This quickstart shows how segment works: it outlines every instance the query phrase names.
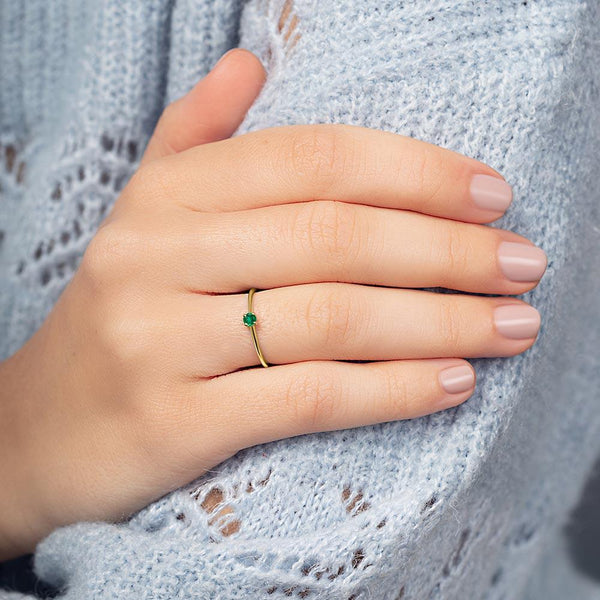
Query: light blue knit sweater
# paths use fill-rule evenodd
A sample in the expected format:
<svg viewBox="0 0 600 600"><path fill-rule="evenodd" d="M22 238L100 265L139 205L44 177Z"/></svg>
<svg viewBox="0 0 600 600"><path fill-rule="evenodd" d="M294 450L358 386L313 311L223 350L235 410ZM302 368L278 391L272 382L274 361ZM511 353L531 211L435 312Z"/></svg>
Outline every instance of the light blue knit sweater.
<svg viewBox="0 0 600 600"><path fill-rule="evenodd" d="M268 81L237 134L281 123L351 122L410 135L480 159L505 174L516 197L506 216L493 225L521 232L548 253L550 265L539 287L523 297L542 311L542 329L534 348L517 357L472 360L479 376L476 394L460 407L418 419L295 437L243 450L196 481L140 511L126 524L81 523L58 529L38 545L34 564L40 578L66 589L61 599L266 599L291 598L361 600L599 598L599 589L568 577L559 589L543 553L557 555L559 528L576 501L600 445L599 385L600 381L600 231L598 179L600 130L600 13L598 0L412 0L379 2L364 0L295 0L287 22L280 23L284 0L0 0L0 360L15 352L40 325L72 275L89 240L134 169L163 106L188 90L226 50L239 44L257 53L268 70ZM293 17L298 20L292 36L287 35Z"/></svg>

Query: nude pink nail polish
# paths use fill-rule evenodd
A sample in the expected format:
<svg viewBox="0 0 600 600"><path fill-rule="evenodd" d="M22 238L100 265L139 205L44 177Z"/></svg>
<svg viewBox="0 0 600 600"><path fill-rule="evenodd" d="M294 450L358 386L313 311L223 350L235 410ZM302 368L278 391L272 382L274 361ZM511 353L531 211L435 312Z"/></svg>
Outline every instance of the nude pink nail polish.
<svg viewBox="0 0 600 600"><path fill-rule="evenodd" d="M483 209L504 212L512 202L513 197L512 188L507 182L500 178L484 174L475 174L472 178L470 185L470 191L472 199L476 206Z"/></svg>
<svg viewBox="0 0 600 600"><path fill-rule="evenodd" d="M465 365L460 365L458 366L450 367L443 370L439 373L439 379L442 386L447 393L452 394L463 393L473 388L475 381L473 370Z"/></svg>
<svg viewBox="0 0 600 600"><path fill-rule="evenodd" d="M541 321L540 313L532 306L524 304L510 304L496 307L494 311L494 319L497 331L506 337L513 339L527 339L535 337L538 333Z"/></svg>
<svg viewBox="0 0 600 600"><path fill-rule="evenodd" d="M545 271L547 266L547 258L545 253L542 249L532 245L523 243L503 241L498 245L498 259L501 270L508 279L517 282L536 281L540 279Z"/></svg>

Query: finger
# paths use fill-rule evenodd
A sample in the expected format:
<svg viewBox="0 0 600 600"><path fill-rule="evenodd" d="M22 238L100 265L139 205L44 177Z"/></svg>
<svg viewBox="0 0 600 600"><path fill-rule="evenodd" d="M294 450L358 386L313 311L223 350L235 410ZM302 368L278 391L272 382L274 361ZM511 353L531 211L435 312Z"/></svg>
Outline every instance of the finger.
<svg viewBox="0 0 600 600"><path fill-rule="evenodd" d="M318 199L343 200L349 202L393 208L402 208L463 221L488 222L500 217L512 199L511 188L496 171L481 162L426 142L388 132L348 125L295 125L260 130L208 145L196 147L154 163L146 196L162 204L165 189L176 202L193 210L216 212L236 211L265 206Z"/></svg>
<svg viewBox="0 0 600 600"><path fill-rule="evenodd" d="M225 54L205 78L199 81L187 94L167 106L158 122L153 135L149 142L141 162L143 164L151 160L186 150L194 146L216 141L230 137L243 119L248 109L259 94L265 79L265 72L258 58L249 51L242 49L233 49Z"/></svg>
<svg viewBox="0 0 600 600"><path fill-rule="evenodd" d="M314 360L386 360L455 357L489 357L510 356L523 352L534 343L540 324L540 314L535 308L516 298L486 297L328 282L261 290L254 294L252 311L256 316L255 329L262 353L269 365ZM251 333L241 318L248 310L247 294L217 296L186 294L178 302L176 330L190 332L178 338L181 365L191 377L208 377L259 364Z"/></svg>
<svg viewBox="0 0 600 600"><path fill-rule="evenodd" d="M203 213L196 218L182 217L175 238L182 248L172 260L178 266L172 274L191 291L201 290L217 293L234 293L254 287L261 289L323 281L338 281L398 287L442 287L480 293L520 294L535 287L546 269L547 259L544 251L516 233L483 225L466 223L417 213L335 201L315 201L218 214Z"/></svg>
<svg viewBox="0 0 600 600"><path fill-rule="evenodd" d="M198 383L197 390L196 415L187 419L182 435L188 435L191 442L197 439L197 425L199 412L203 423L211 422L210 431L217 432L214 443L233 454L240 449L261 443L308 433L349 428L396 420L414 418L456 406L473 394L476 373L467 361L454 359L441 359L379 362L359 364L330 361L312 361L239 371ZM211 409L211 399L215 399L218 410ZM444 383L453 393L446 391Z"/></svg>

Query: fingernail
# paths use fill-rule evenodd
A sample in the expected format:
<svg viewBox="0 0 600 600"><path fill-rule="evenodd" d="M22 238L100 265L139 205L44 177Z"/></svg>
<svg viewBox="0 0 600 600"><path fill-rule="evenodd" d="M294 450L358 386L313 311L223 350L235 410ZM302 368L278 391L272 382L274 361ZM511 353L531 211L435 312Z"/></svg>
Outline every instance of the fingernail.
<svg viewBox="0 0 600 600"><path fill-rule="evenodd" d="M499 211L505 211L511 203L513 198L512 188L507 182L500 178L484 174L477 174L472 177L470 187L470 191L473 202L480 208L488 210Z"/></svg>
<svg viewBox="0 0 600 600"><path fill-rule="evenodd" d="M540 314L533 306L522 304L510 304L496 307L494 311L494 319L497 330L506 337L513 339L527 339L535 337L539 331L541 320Z"/></svg>
<svg viewBox="0 0 600 600"><path fill-rule="evenodd" d="M465 365L461 365L444 369L439 374L439 379L442 386L447 393L452 394L463 393L473 388L475 381L474 371L469 367Z"/></svg>
<svg viewBox="0 0 600 600"><path fill-rule="evenodd" d="M536 281L541 278L546 269L547 263L547 258L545 252L540 248L533 245L515 242L502 241L498 247L498 258L500 267L505 276L509 279L516 282Z"/></svg>

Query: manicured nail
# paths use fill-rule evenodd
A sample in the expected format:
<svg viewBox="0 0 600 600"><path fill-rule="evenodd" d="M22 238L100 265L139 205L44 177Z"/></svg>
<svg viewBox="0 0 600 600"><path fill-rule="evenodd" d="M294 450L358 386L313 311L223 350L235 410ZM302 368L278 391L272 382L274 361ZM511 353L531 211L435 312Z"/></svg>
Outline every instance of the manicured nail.
<svg viewBox="0 0 600 600"><path fill-rule="evenodd" d="M444 369L439 374L439 379L442 386L447 393L452 394L463 393L473 388L475 381L475 377L472 369L465 365L461 365Z"/></svg>
<svg viewBox="0 0 600 600"><path fill-rule="evenodd" d="M498 247L498 258L500 267L505 276L512 281L519 282L536 281L541 278L546 269L547 263L547 258L545 252L540 248L532 245L515 242L502 241Z"/></svg>
<svg viewBox="0 0 600 600"><path fill-rule="evenodd" d="M512 202L513 197L512 188L507 182L500 178L484 174L477 174L472 177L470 187L470 191L473 202L480 208L488 210L499 211L504 212Z"/></svg>
<svg viewBox="0 0 600 600"><path fill-rule="evenodd" d="M494 311L494 319L497 330L506 337L513 339L527 339L535 337L539 331L541 320L540 314L534 307L524 304L511 304L496 307Z"/></svg>

